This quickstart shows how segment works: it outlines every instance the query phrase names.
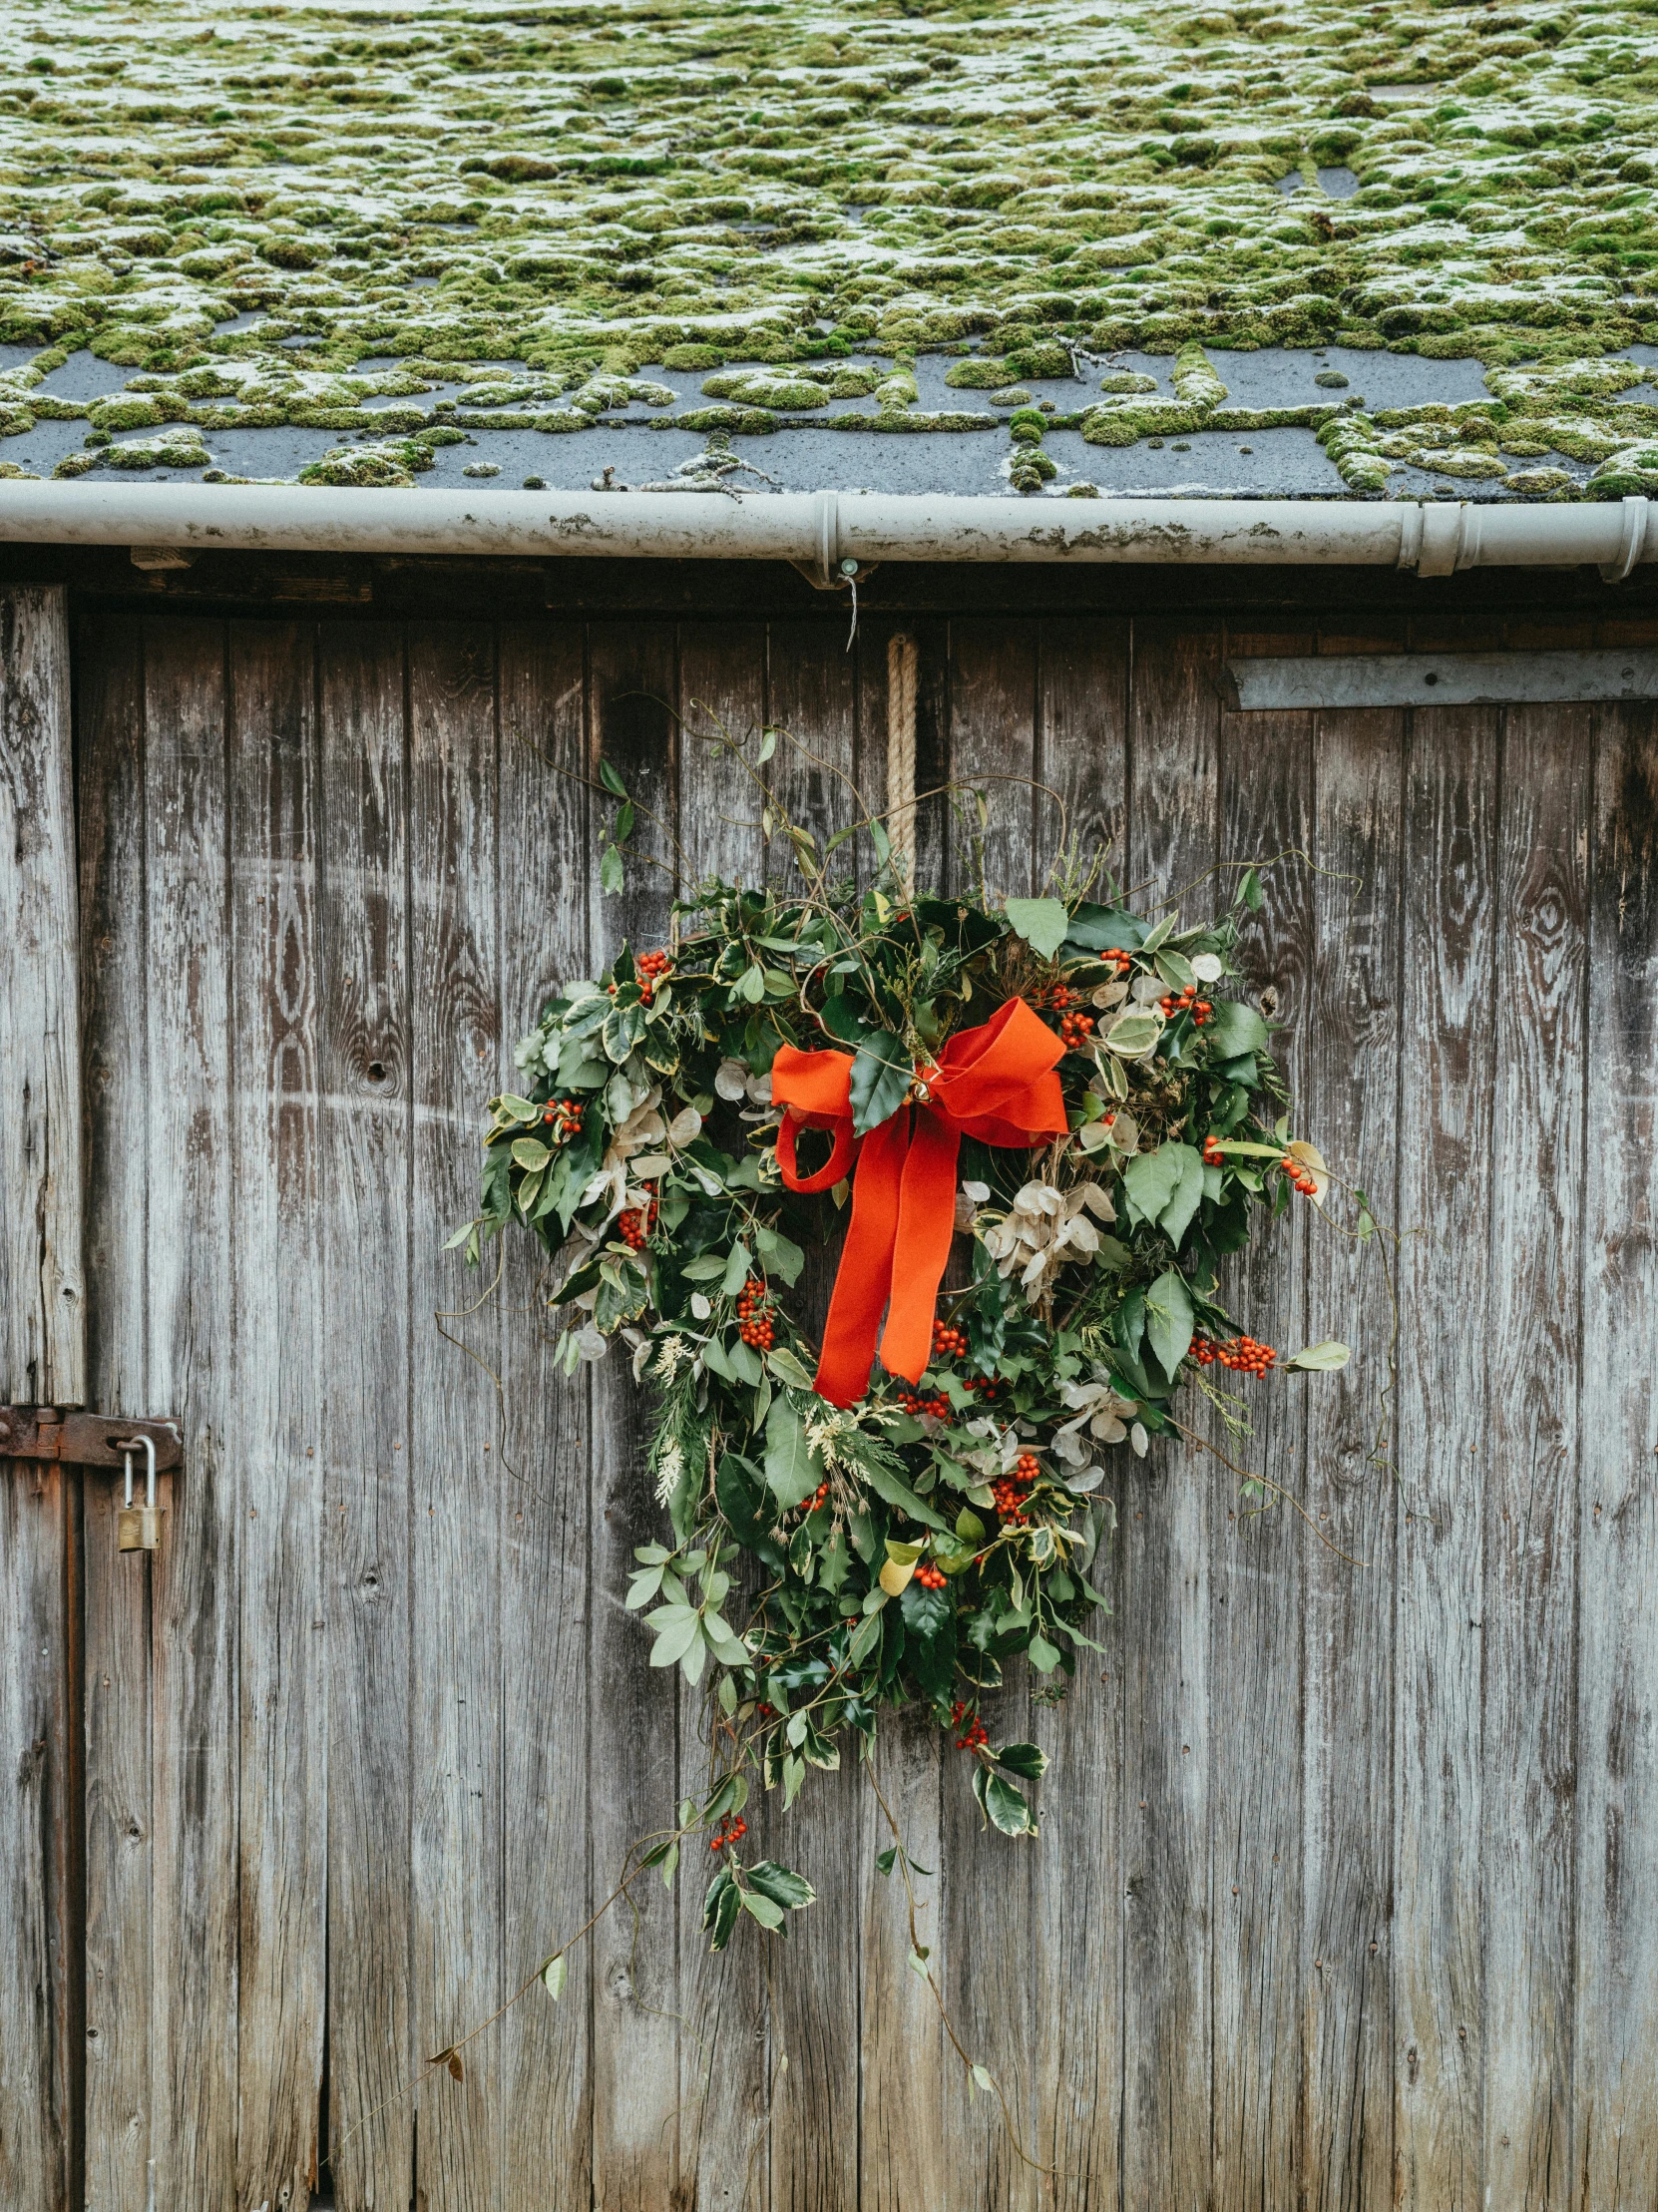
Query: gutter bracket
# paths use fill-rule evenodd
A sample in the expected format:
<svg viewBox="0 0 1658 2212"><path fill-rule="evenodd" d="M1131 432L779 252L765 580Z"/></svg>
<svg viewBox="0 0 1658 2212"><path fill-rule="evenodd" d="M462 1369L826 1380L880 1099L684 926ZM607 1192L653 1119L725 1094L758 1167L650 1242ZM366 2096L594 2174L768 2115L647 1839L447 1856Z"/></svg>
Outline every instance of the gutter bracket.
<svg viewBox="0 0 1658 2212"><path fill-rule="evenodd" d="M1647 499L1642 495L1629 495L1622 500L1622 526L1618 551L1612 562L1600 565L1598 574L1608 584L1620 583L1626 580L1641 557L1645 544L1647 525Z"/></svg>
<svg viewBox="0 0 1658 2212"><path fill-rule="evenodd" d="M873 573L879 563L861 563L852 557L841 555L837 492L823 491L814 495L813 516L814 553L808 557L790 557L790 564L818 591L831 592L853 587Z"/></svg>
<svg viewBox="0 0 1658 2212"><path fill-rule="evenodd" d="M1467 510L1459 503L1424 506L1420 511L1422 517L1420 543L1416 572L1419 578L1451 576L1463 562L1464 517Z"/></svg>
<svg viewBox="0 0 1658 2212"><path fill-rule="evenodd" d="M1401 534L1397 566L1401 571L1416 570L1421 555L1424 532L1424 510L1420 503L1412 503L1403 507L1401 513Z"/></svg>

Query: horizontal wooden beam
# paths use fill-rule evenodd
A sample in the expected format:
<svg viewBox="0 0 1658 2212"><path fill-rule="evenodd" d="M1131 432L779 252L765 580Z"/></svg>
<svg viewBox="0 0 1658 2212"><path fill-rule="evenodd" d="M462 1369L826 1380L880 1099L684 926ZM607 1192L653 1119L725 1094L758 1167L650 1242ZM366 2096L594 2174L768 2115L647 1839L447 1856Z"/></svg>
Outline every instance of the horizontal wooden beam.
<svg viewBox="0 0 1658 2212"><path fill-rule="evenodd" d="M1244 659L1226 662L1222 686L1229 706L1240 710L1342 708L1640 700L1658 697L1658 651L1646 650L1512 651L1436 654L1408 653Z"/></svg>

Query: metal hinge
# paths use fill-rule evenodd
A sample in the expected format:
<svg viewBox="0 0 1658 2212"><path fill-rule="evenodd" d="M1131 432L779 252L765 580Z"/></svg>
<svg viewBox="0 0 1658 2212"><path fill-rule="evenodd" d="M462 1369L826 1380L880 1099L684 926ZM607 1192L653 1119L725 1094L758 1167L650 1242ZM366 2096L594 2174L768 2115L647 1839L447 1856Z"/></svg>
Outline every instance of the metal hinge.
<svg viewBox="0 0 1658 2212"><path fill-rule="evenodd" d="M56 1408L0 1406L0 1457L31 1461L50 1461L96 1467L123 1468L126 1459L121 1444L148 1438L155 1443L157 1471L176 1469L182 1464L182 1443L177 1423L167 1420L105 1416L84 1411L60 1412Z"/></svg>

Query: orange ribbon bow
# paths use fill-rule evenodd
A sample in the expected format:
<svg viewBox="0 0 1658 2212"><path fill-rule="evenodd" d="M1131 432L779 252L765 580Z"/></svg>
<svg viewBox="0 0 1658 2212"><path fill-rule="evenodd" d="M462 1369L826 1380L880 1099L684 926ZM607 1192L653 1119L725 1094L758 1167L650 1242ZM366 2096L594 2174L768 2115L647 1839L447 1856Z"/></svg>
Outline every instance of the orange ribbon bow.
<svg viewBox="0 0 1658 2212"><path fill-rule="evenodd" d="M989 1023L951 1038L934 1064L919 1070L912 1095L895 1113L861 1138L854 1138L850 1098L851 1054L780 1047L771 1069L773 1100L785 1108L775 1147L786 1186L802 1194L827 1190L857 1164L851 1220L829 1310L815 1387L832 1405L849 1407L866 1393L883 1310L890 1308L879 1351L890 1373L918 1382L931 1356L936 1301L954 1233L957 1159L963 1133L999 1146L1024 1147L1067 1129L1056 1066L1064 1047L1021 998L1007 1002ZM827 1165L805 1177L796 1170L796 1136L801 1125L833 1132L833 1147Z"/></svg>

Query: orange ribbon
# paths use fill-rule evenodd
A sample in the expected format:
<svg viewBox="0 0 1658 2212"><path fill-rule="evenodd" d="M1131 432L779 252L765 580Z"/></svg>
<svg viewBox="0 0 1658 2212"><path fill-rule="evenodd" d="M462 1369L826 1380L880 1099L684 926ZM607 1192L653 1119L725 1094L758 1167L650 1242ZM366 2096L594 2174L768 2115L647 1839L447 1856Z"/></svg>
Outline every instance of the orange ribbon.
<svg viewBox="0 0 1658 2212"><path fill-rule="evenodd" d="M772 1066L772 1099L785 1108L775 1147L786 1186L802 1194L827 1190L856 1166L852 1215L829 1310L815 1387L832 1405L848 1407L865 1395L884 1308L888 1318L878 1346L889 1373L918 1382L931 1355L937 1295L954 1233L957 1158L964 1133L999 1146L1024 1147L1067 1129L1056 1067L1064 1047L1021 998L1006 1002L989 1023L951 1038L934 1064L918 1071L913 1095L892 1116L859 1139L853 1133L850 1092L851 1054L780 1047ZM833 1132L833 1147L827 1165L807 1176L796 1170L796 1136L801 1125Z"/></svg>

